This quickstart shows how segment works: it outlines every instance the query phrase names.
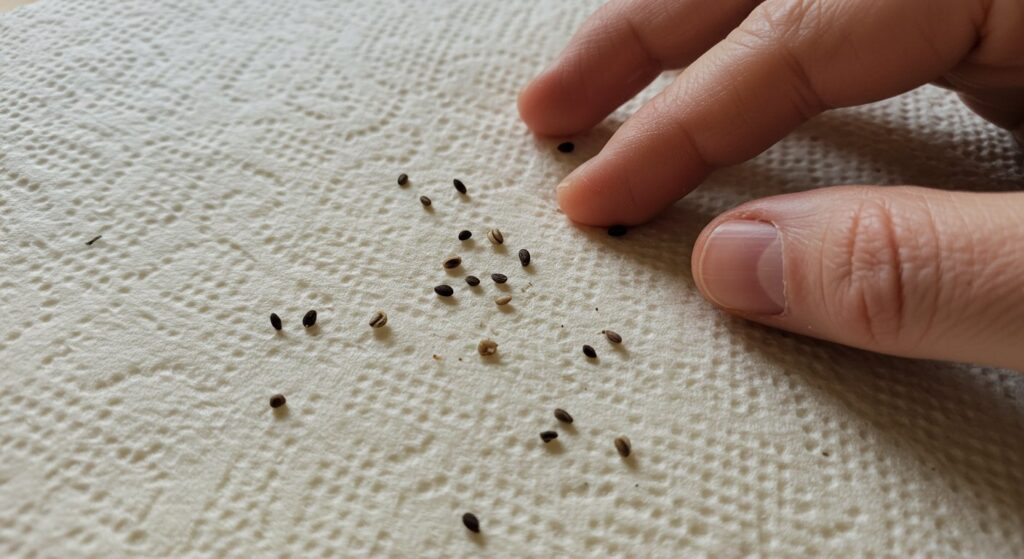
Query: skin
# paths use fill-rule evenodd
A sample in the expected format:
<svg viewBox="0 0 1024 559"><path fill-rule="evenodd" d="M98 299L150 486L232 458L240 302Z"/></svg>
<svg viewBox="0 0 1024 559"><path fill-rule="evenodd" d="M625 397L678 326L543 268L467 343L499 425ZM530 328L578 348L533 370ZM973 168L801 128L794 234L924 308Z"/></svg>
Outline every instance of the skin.
<svg viewBox="0 0 1024 559"><path fill-rule="evenodd" d="M696 187L716 168L740 163L763 151L803 122L829 109L863 104L896 95L930 82L955 90L969 108L1024 142L1024 2L1015 0L611 0L586 21L556 60L521 91L518 108L525 123L538 135L568 136L592 127L667 69L685 68L674 82L625 122L598 155L572 172L557 188L558 203L572 220L589 225L642 224ZM918 187L884 188L868 185L829 188L750 201L719 216L703 231L694 248L693 274L700 291L722 309L761 323L857 347L896 355L976 362L1024 370L1024 202L1024 194L951 192ZM779 242L762 252L757 240L744 241L750 230Z"/></svg>

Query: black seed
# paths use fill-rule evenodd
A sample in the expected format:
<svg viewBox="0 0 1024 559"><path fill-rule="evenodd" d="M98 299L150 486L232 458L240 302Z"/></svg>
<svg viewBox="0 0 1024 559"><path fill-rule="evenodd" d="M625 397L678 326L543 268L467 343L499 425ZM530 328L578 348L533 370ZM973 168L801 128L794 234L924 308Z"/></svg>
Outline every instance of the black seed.
<svg viewBox="0 0 1024 559"><path fill-rule="evenodd" d="M91 246L91 245L102 237L102 235L98 235L85 243L87 246Z"/></svg>
<svg viewBox="0 0 1024 559"><path fill-rule="evenodd" d="M559 152L566 153L570 153L574 151L575 147L574 143L569 141L558 144L557 148Z"/></svg>
<svg viewBox="0 0 1024 559"><path fill-rule="evenodd" d="M476 533L480 533L480 527L478 518L474 514L467 512L462 517L462 521L466 528L472 532Z"/></svg>
<svg viewBox="0 0 1024 559"><path fill-rule="evenodd" d="M466 283L471 286L475 286L479 285L480 281L476 276L474 276L470 275L465 278Z"/></svg>
<svg viewBox="0 0 1024 559"><path fill-rule="evenodd" d="M274 394L270 399L270 406L275 409L285 405L286 403L286 399L284 395L280 394Z"/></svg>
<svg viewBox="0 0 1024 559"><path fill-rule="evenodd" d="M455 189L461 194L467 194L467 189L465 185L462 181L458 179L454 179L453 182Z"/></svg>
<svg viewBox="0 0 1024 559"><path fill-rule="evenodd" d="M408 175L404 173L403 173L398 176L398 177L397 181L398 185L403 186L407 184L408 180Z"/></svg>
<svg viewBox="0 0 1024 559"><path fill-rule="evenodd" d="M275 312L270 315L270 320L272 327L276 330L282 330L282 322L280 318Z"/></svg>
<svg viewBox="0 0 1024 559"><path fill-rule="evenodd" d="M553 431L545 431L540 433L540 437L544 443L548 443L557 438L558 436L557 432Z"/></svg>
<svg viewBox="0 0 1024 559"><path fill-rule="evenodd" d="M494 282L498 284L502 284L506 283L508 279L506 275L498 273L494 273L490 276Z"/></svg>
<svg viewBox="0 0 1024 559"><path fill-rule="evenodd" d="M583 345L583 352L586 357L593 359L597 357L596 352L592 346L588 345Z"/></svg>
<svg viewBox="0 0 1024 559"><path fill-rule="evenodd" d="M564 410L557 407L554 411L554 415L557 420L561 422L570 424L574 421L572 416Z"/></svg>
<svg viewBox="0 0 1024 559"><path fill-rule="evenodd" d="M458 267L461 265L462 261L461 257L457 256L451 256L444 260L443 265L442 263L444 269L453 269Z"/></svg>
<svg viewBox="0 0 1024 559"><path fill-rule="evenodd" d="M613 331L609 330L603 330L602 332L611 343L616 344L621 344L622 340L621 336L617 333Z"/></svg>
<svg viewBox="0 0 1024 559"><path fill-rule="evenodd" d="M435 286L434 290L437 295L444 297L448 297L453 295L454 291L452 287L446 284L443 284Z"/></svg>
<svg viewBox="0 0 1024 559"><path fill-rule="evenodd" d="M420 201L423 206L427 207L431 206L432 202L430 198L424 195L420 197Z"/></svg>
<svg viewBox="0 0 1024 559"><path fill-rule="evenodd" d="M317 312L314 310L309 310L304 316L302 321L303 325L307 328L311 327L316 324L317 318Z"/></svg>
<svg viewBox="0 0 1024 559"><path fill-rule="evenodd" d="M465 241L471 238L472 236L472 232L468 230L461 230L458 235L458 239L461 241Z"/></svg>
<svg viewBox="0 0 1024 559"><path fill-rule="evenodd" d="M628 230L626 226L622 225L614 225L609 227L607 231L608 235L615 237L619 237L625 235Z"/></svg>
<svg viewBox="0 0 1024 559"><path fill-rule="evenodd" d="M518 256L523 267L527 267L531 261L531 257L530 252L526 249L519 249Z"/></svg>
<svg viewBox="0 0 1024 559"><path fill-rule="evenodd" d="M619 455L625 458L629 456L631 452L631 443L628 437L621 436L614 439L614 445Z"/></svg>

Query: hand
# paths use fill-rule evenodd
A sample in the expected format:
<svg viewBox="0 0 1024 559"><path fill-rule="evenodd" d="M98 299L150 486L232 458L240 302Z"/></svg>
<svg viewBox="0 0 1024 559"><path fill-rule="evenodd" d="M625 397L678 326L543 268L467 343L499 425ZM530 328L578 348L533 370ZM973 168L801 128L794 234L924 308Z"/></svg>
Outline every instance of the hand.
<svg viewBox="0 0 1024 559"><path fill-rule="evenodd" d="M523 90L518 103L523 120L539 135L566 136L592 127L666 69L687 67L672 84L639 110L612 137L600 154L575 170L558 187L558 202L572 220L591 225L644 222L697 186L713 169L750 159L809 118L829 109L877 101L931 81L957 90L965 103L981 116L1024 137L1024 1L1013 0L612 0L588 19L556 61ZM748 202L718 217L701 233L693 252L693 276L704 295L724 309L762 323L862 348L899 355L979 362L1024 369L1024 193L972 194L924 188L833 187Z"/></svg>

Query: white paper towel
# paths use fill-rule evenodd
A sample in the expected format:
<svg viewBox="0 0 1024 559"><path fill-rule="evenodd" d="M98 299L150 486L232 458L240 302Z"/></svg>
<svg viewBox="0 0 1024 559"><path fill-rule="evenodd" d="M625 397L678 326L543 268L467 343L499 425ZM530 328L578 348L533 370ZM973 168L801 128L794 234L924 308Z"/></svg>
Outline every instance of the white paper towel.
<svg viewBox="0 0 1024 559"><path fill-rule="evenodd" d="M721 315L698 295L689 273L691 247L701 227L718 212L750 198L838 183L903 183L1007 189L1024 181L1019 151L1007 135L964 110L950 93L927 88L886 102L822 116L750 163L723 171L657 221L620 238L570 225L555 207L552 188L571 168L598 151L616 124L639 105L631 103L566 155L530 136L515 114L515 94L561 47L595 2L210 0L174 1L47 0L0 17L0 542L5 557L626 556L852 555L1020 557L1024 549L1024 379L1013 372L882 357L763 328ZM483 336L499 342L499 359L483 362L475 350ZM623 462L611 443L620 433L633 439L634 458ZM483 534L472 538L459 519L466 510L478 514ZM299 323L307 309L319 310L319 331L307 334ZM375 332L366 324L377 308L389 313L388 328ZM501 227L507 243L497 250L483 237L487 227ZM267 399L279 391L288 397L287 413L272 414ZM465 260L455 274L442 271L440 261L454 252ZM442 281L455 286L455 297L441 301L431 288ZM609 327L624 336L622 348L611 347L599 333ZM555 406L576 416L572 429L553 420ZM600 359L589 363L579 350L585 342L596 347ZM514 255L526 246L534 263L523 270ZM537 433L557 429L559 442L545 447ZM269 328L271 311L284 317L282 335ZM485 279L474 291L461 279L469 272ZM494 271L511 277L503 288L487 279ZM505 309L491 303L502 292L514 298ZM470 194L461 198L450 184L457 176ZM474 231L473 243L455 239L461 228ZM402 171L412 178L406 189L395 184Z"/></svg>

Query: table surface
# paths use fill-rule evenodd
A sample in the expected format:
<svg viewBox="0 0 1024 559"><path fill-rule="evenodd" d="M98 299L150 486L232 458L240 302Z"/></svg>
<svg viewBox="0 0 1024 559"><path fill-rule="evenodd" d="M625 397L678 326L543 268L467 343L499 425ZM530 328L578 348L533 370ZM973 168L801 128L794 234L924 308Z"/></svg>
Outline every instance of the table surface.
<svg viewBox="0 0 1024 559"><path fill-rule="evenodd" d="M36 0L0 0L0 12L3 12L11 10L19 6L31 3Z"/></svg>

